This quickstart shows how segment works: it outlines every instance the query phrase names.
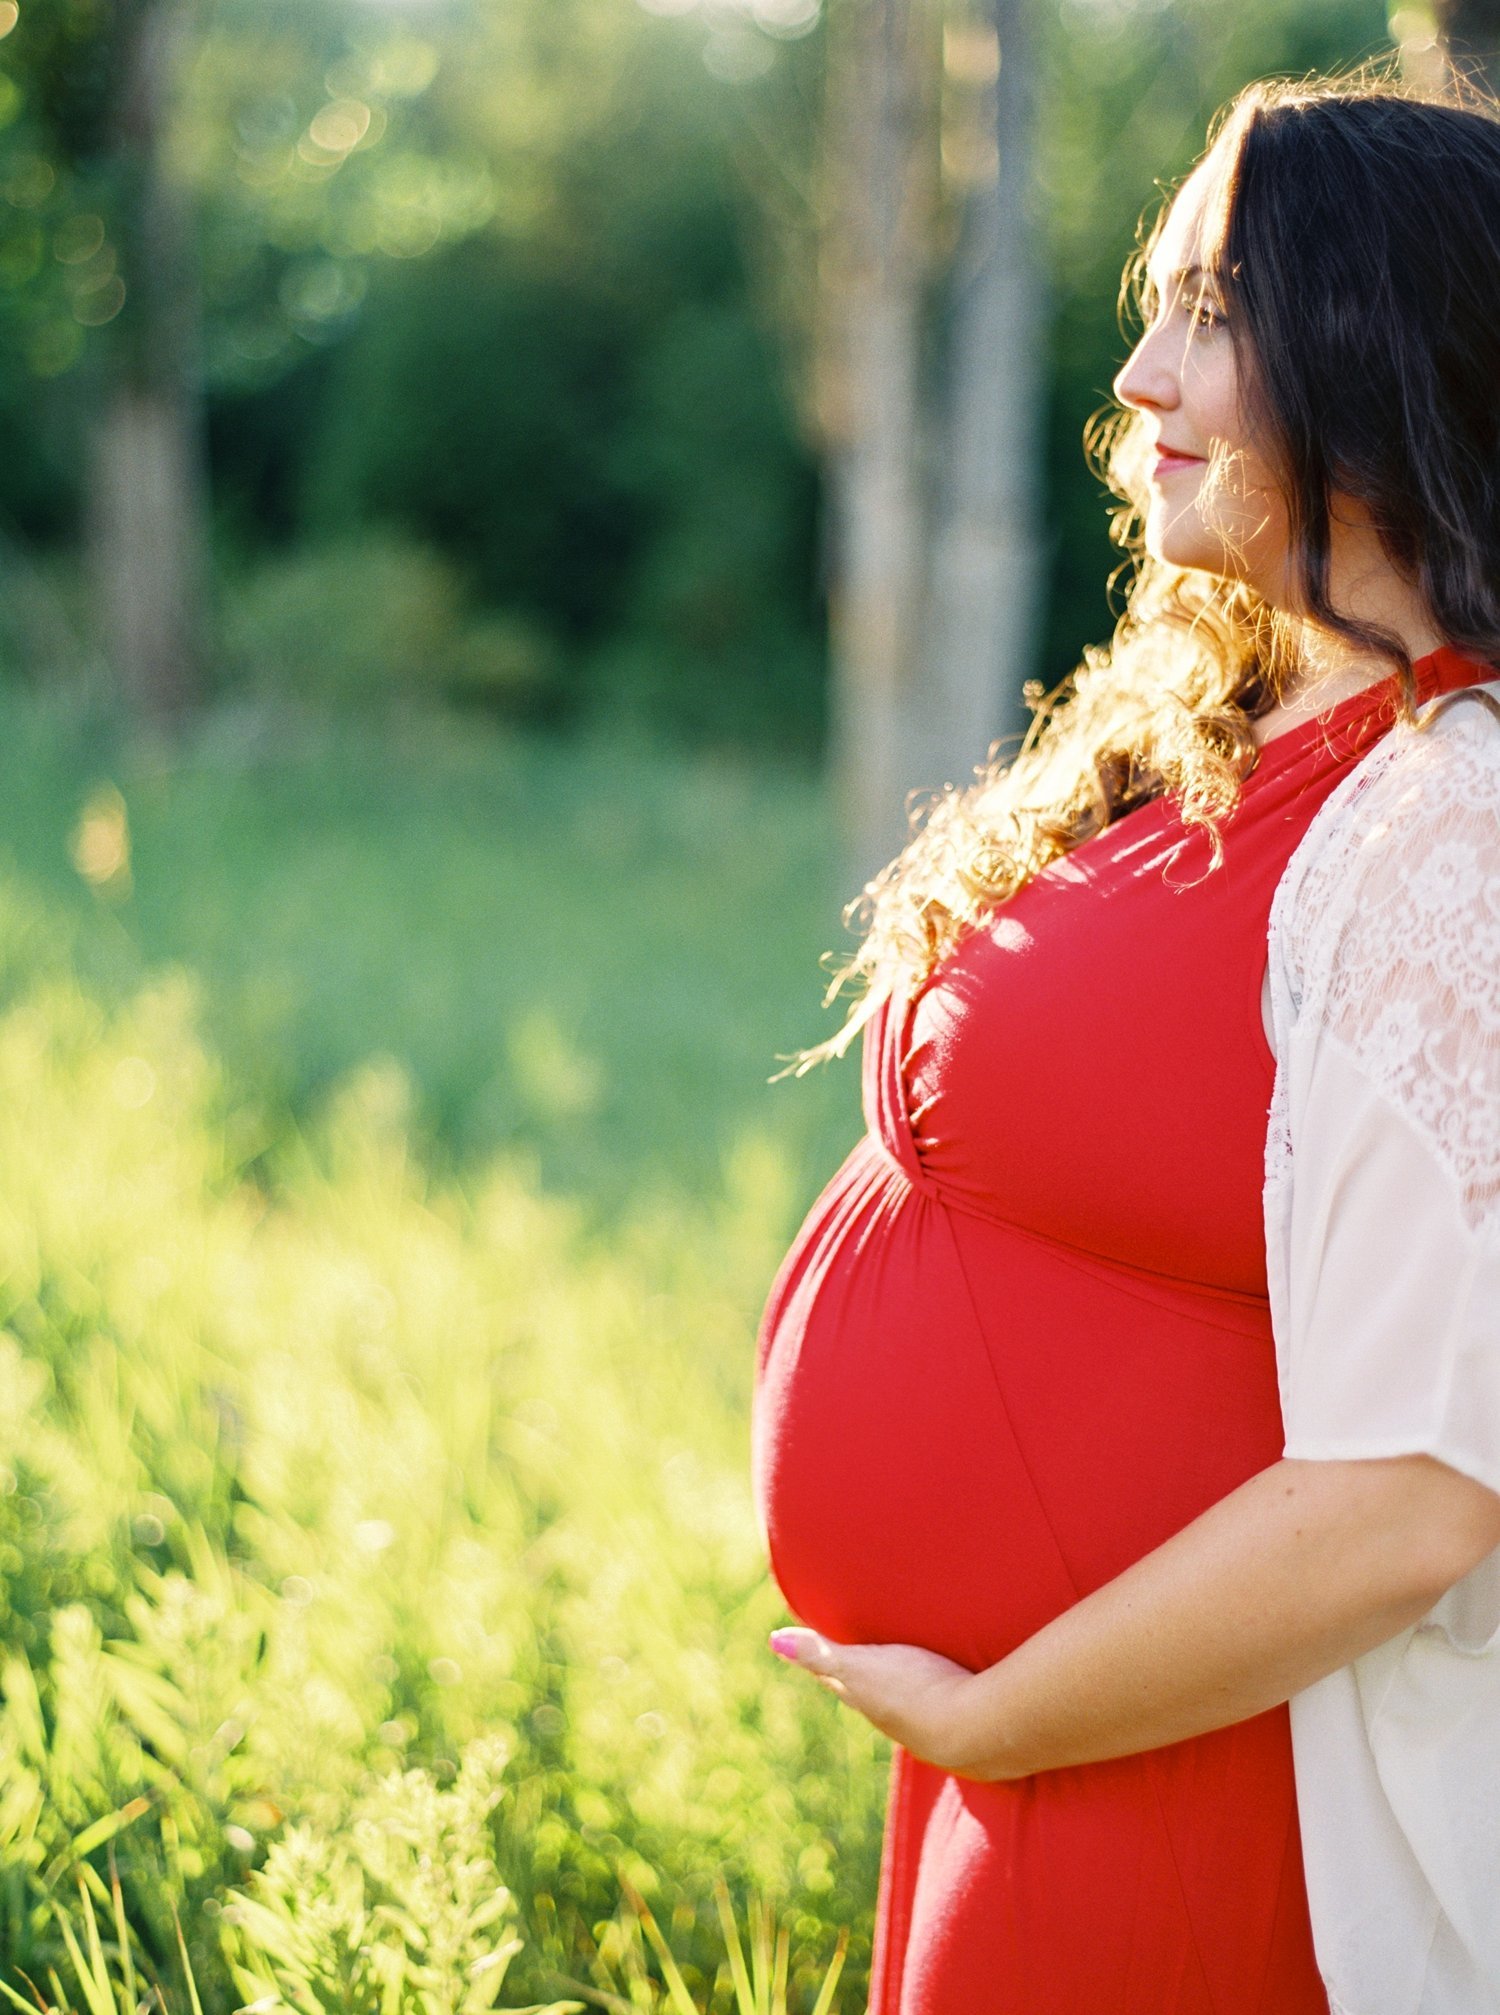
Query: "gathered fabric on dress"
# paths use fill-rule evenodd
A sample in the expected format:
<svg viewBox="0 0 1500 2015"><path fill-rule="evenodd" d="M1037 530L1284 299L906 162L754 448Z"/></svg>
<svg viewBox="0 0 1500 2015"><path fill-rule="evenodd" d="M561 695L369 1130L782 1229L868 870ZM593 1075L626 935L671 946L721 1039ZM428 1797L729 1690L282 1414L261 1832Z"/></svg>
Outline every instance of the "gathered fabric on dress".
<svg viewBox="0 0 1500 2015"><path fill-rule="evenodd" d="M1224 827L1221 864L1165 798L1140 806L1051 866L969 932L919 990L885 1002L864 1032L864 1135L813 1206L774 1282L759 1338L753 1429L754 1484L773 1572L793 1614L839 1641L919 1643L976 1670L994 1662L1280 1456L1284 1444L1261 1212L1268 1110L1275 1070L1261 1011L1270 902L1288 861L1326 797L1392 725L1390 690L1382 684L1269 742ZM960 1779L895 1751L878 1903L870 2015L1326 2015L1309 1922L1286 1708L1153 1752L992 1785ZM1478 669L1446 650L1417 665L1424 694L1473 680Z"/></svg>

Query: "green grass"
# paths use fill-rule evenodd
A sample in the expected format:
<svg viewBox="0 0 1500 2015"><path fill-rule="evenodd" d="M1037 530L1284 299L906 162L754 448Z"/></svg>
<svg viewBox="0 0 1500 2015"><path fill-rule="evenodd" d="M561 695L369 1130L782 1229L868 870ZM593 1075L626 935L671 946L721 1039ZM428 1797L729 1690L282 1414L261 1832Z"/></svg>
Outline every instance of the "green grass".
<svg viewBox="0 0 1500 2015"><path fill-rule="evenodd" d="M132 1966L190 2015L189 1972L208 2015L246 2004L427 2014L589 1995L611 2006L812 2007L842 1926L852 1932L840 2000L854 2006L866 1977L882 1795L882 1746L764 1651L780 1606L766 1579L745 1476L753 1325L780 1250L859 1125L854 1067L768 1087L776 1054L819 1034L817 954L837 936L823 808L806 779L608 748L527 743L452 720L349 727L278 744L261 723L223 720L173 759L127 749L64 711L10 694L0 708L0 1722L0 1981L100 2015ZM720 1876L750 1922L755 1982L725 1931ZM774 1897L788 1949L758 1909Z"/></svg>
<svg viewBox="0 0 1500 2015"><path fill-rule="evenodd" d="M646 752L518 740L460 720L418 719L401 728L330 727L277 755L254 720L224 723L170 767L141 756L126 767L98 731L14 703L1 723L9 751L0 840L29 883L77 913L84 892L69 859L69 838L91 784L111 782L127 795L134 886L115 912L131 954L151 967L182 965L200 984L205 1036L275 1135L304 1118L339 1079L377 1054L393 1056L413 1083L422 1140L462 1166L523 1146L548 1188L613 1203L645 1186L702 1190L746 1132L769 1130L814 1173L849 1138L856 1095L850 1074L789 1092L766 1086L778 1054L827 1031L816 958L840 936L822 804L805 777L725 762L674 763Z"/></svg>

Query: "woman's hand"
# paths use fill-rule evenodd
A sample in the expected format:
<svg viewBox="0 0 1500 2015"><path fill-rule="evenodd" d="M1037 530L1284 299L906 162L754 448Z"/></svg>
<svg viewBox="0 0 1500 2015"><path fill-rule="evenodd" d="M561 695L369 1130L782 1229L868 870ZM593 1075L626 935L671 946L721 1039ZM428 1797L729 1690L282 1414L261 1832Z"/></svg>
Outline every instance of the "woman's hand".
<svg viewBox="0 0 1500 2015"><path fill-rule="evenodd" d="M1427 1455L1342 1460L1281 1460L1240 1486L1163 1544L1068 1608L996 1663L978 1674L910 1644L841 1646L803 1627L774 1632L770 1641L912 1754L958 1775L992 1782L1113 1758L1176 1743L1264 1712L1420 1621L1438 1598L1500 1544L1500 1495Z"/></svg>
<svg viewBox="0 0 1500 2015"><path fill-rule="evenodd" d="M1001 1774L988 1765L976 1723L976 1678L968 1669L932 1652L907 1644L841 1645L807 1628L791 1627L771 1633L771 1648L797 1665L918 1759L960 1776L984 1778Z"/></svg>

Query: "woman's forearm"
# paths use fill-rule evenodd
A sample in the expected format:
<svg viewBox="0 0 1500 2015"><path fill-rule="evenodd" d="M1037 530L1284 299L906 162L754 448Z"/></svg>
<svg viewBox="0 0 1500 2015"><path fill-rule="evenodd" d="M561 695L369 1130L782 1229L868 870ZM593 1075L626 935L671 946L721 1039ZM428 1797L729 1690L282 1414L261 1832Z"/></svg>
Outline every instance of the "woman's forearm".
<svg viewBox="0 0 1500 2015"><path fill-rule="evenodd" d="M1005 1778L1127 1754L1189 1738L1267 1710L1416 1622L1443 1591L1500 1542L1500 1497L1428 1457L1349 1462L1281 1462L1259 1474L1114 1580L1092 1593L966 1687L967 1752L982 1759L974 1776Z"/></svg>

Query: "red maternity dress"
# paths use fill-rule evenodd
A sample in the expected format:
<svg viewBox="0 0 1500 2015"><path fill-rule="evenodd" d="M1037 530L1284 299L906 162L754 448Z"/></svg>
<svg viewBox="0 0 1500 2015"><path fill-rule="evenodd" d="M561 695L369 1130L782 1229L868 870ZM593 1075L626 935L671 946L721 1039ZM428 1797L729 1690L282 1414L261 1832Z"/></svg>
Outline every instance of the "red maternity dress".
<svg viewBox="0 0 1500 2015"><path fill-rule="evenodd" d="M753 1437L756 1493L775 1577L793 1614L839 1641L915 1642L975 1669L989 1665L1281 1455L1282 1431L1268 1306L1261 1190L1273 1062L1260 1017L1269 902L1290 854L1327 793L1393 718L1386 689L1370 689L1268 742L1225 829L1220 868L1164 799L1137 808L1044 872L969 934L914 998L886 1006L866 1029L863 1088L868 1131L813 1207L775 1282L760 1337ZM880 1888L869 2015L1327 2015L1309 1933L1285 1707L1230 1728L1152 1752L991 1785L958 1778L895 1752ZM1478 668L1446 649L1418 663L1422 696L1479 677Z"/></svg>

